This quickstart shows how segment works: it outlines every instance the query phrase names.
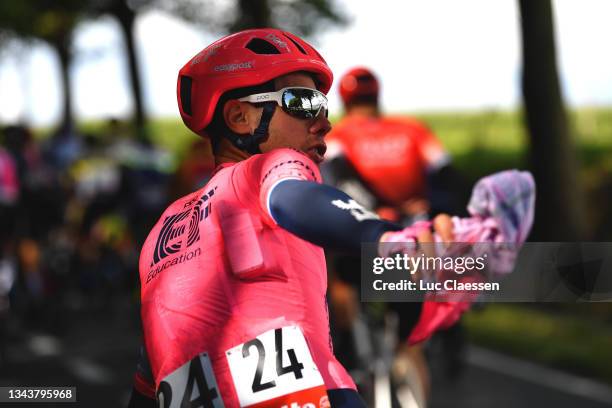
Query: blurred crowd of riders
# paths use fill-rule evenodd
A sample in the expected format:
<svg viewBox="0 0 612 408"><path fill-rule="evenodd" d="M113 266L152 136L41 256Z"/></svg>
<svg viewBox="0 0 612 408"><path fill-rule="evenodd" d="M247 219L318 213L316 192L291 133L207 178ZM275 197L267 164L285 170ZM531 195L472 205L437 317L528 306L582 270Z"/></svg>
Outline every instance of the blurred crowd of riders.
<svg viewBox="0 0 612 408"><path fill-rule="evenodd" d="M156 146L142 133L130 132L128 126L115 119L109 119L97 134L82 134L73 129L60 129L47 138L37 138L26 125L11 125L0 128L0 328L0 338L6 339L8 330L31 330L62 331L73 314L83 310L104 313L116 313L116 299L129 299L136 305L139 299L138 274L139 250L149 230L169 202L203 185L212 174L213 164L205 140L196 140L180 163L169 153Z"/></svg>

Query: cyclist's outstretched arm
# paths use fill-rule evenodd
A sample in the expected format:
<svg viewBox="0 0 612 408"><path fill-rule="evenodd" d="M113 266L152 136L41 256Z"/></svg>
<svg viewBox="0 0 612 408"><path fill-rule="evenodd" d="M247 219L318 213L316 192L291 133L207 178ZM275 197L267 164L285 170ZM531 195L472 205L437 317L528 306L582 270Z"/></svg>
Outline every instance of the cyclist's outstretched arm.
<svg viewBox="0 0 612 408"><path fill-rule="evenodd" d="M341 250L357 254L360 253L362 242L379 242L386 232L403 230L398 224L380 220L377 215L367 210L345 193L333 187L315 182L295 179L283 179L269 190L266 202L268 212L278 225L303 239L325 248ZM443 214L436 217L433 223L433 229L448 242L453 241L452 226L448 215ZM421 242L432 242L433 238L429 230L425 230L416 237Z"/></svg>
<svg viewBox="0 0 612 408"><path fill-rule="evenodd" d="M364 208L345 193L333 187L310 181L290 179L284 179L270 189L267 199L267 211L278 225L303 239L323 247L355 253L359 253L362 242L378 242L383 233L402 229L399 225L381 220L374 214Z"/></svg>

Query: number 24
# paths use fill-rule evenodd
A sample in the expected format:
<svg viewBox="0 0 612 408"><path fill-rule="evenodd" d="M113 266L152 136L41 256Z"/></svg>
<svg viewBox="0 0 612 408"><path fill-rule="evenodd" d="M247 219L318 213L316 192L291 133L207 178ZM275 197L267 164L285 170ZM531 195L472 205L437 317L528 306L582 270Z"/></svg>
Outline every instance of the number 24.
<svg viewBox="0 0 612 408"><path fill-rule="evenodd" d="M287 353L290 363L289 365L283 367L282 360L283 353L282 338L282 329L275 329L276 372L278 377L292 372L297 380L303 377L302 371L304 367L303 363L298 362L296 354L294 349L288 349ZM256 393L276 386L276 382L272 380L265 383L261 383L263 372L266 352L263 343L256 338L245 343L242 349L242 354L245 358L250 356L250 348L255 347L258 353L258 361L252 385L252 391Z"/></svg>

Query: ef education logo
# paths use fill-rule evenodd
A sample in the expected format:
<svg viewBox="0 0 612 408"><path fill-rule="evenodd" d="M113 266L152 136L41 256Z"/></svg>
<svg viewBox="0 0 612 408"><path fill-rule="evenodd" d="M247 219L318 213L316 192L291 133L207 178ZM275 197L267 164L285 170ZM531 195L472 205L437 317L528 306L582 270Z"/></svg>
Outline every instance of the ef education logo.
<svg viewBox="0 0 612 408"><path fill-rule="evenodd" d="M195 206L193 201L186 204L193 207L179 213L168 216L165 219L156 243L151 267L158 263L165 258L191 246L200 240L199 222L208 217L211 212L211 204L208 200L213 196L217 188L215 187L195 201Z"/></svg>

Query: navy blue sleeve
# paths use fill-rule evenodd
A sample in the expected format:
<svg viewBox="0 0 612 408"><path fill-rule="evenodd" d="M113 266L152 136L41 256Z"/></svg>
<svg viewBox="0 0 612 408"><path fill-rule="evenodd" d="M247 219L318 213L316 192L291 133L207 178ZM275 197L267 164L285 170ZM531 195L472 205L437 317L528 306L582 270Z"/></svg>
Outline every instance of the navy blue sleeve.
<svg viewBox="0 0 612 408"><path fill-rule="evenodd" d="M399 230L400 226L381 220L374 214L368 211L343 192L333 187L309 181L297 180L285 180L276 185L269 194L269 213L278 225L305 240L326 248L351 252L357 254L361 251L361 242L377 242L384 232Z"/></svg>

